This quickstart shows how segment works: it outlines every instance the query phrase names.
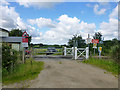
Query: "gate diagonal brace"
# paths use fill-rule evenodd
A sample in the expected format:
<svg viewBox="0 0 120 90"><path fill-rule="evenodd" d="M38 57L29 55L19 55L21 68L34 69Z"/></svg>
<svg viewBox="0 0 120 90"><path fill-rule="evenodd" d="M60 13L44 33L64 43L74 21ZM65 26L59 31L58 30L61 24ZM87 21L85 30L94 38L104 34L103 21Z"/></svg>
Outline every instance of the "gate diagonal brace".
<svg viewBox="0 0 120 90"><path fill-rule="evenodd" d="M82 53L78 50L80 53L81 54L77 57L78 59L81 55L85 57L83 54L86 50L86 48Z"/></svg>
<svg viewBox="0 0 120 90"><path fill-rule="evenodd" d="M79 54L80 53L82 52L78 50Z"/></svg>
<svg viewBox="0 0 120 90"><path fill-rule="evenodd" d="M71 53L72 51L73 50L68 50L67 53Z"/></svg>

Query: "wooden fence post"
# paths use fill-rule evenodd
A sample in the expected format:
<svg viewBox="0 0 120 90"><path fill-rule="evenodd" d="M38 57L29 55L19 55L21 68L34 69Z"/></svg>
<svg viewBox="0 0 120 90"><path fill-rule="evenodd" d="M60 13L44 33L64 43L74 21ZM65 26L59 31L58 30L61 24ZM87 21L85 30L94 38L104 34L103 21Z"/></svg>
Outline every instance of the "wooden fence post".
<svg viewBox="0 0 120 90"><path fill-rule="evenodd" d="M30 52L31 50L30 55L30 57L33 58L33 54L32 56L33 52L33 48L31 46Z"/></svg>
<svg viewBox="0 0 120 90"><path fill-rule="evenodd" d="M32 47L32 54L34 58L34 47Z"/></svg>
<svg viewBox="0 0 120 90"><path fill-rule="evenodd" d="M25 49L23 47L22 56L22 61L24 65L25 59Z"/></svg>

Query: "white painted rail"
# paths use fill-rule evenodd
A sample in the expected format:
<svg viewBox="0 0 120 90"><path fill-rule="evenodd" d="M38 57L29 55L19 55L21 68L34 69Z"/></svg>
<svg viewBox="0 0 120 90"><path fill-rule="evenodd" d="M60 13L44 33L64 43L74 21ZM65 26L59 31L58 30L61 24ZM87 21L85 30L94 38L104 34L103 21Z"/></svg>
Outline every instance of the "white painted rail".
<svg viewBox="0 0 120 90"><path fill-rule="evenodd" d="M81 57L83 57L87 59L89 58L89 47L83 48L79 48L75 47L69 48L64 47L64 56L71 55L72 55L73 59L77 60L78 59Z"/></svg>

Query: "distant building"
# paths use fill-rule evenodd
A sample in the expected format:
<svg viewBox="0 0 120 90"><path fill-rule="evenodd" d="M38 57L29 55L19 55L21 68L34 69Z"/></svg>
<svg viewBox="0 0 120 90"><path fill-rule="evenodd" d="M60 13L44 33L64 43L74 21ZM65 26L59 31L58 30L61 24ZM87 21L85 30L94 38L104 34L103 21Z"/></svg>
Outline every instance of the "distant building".
<svg viewBox="0 0 120 90"><path fill-rule="evenodd" d="M9 37L9 31L5 29L1 28L0 29L0 46L2 46L2 43L5 42L10 43L12 49L19 51L21 51L23 47L22 46L22 37Z"/></svg>
<svg viewBox="0 0 120 90"><path fill-rule="evenodd" d="M0 28L0 37L8 37L9 35L9 31L6 30L2 28Z"/></svg>

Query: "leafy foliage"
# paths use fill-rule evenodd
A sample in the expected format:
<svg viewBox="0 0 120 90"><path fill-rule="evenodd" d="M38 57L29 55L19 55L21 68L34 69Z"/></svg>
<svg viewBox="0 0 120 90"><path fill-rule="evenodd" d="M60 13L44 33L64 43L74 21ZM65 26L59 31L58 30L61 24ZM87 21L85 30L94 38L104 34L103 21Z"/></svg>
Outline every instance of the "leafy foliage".
<svg viewBox="0 0 120 90"><path fill-rule="evenodd" d="M16 51L11 49L8 43L3 43L2 46L2 68L6 69L9 73L12 69L14 69L15 66L18 58L18 54L17 56L18 52Z"/></svg>
<svg viewBox="0 0 120 90"><path fill-rule="evenodd" d="M9 36L16 36L21 37L23 33L22 30L17 29L13 29L9 32Z"/></svg>
<svg viewBox="0 0 120 90"><path fill-rule="evenodd" d="M9 36L13 36L22 37L23 33L23 31L18 29L13 29L9 32ZM31 38L32 38L28 33L29 38L28 36L28 43L30 46Z"/></svg>
<svg viewBox="0 0 120 90"><path fill-rule="evenodd" d="M99 39L100 42L102 39L102 34L99 32L98 32L94 34L93 39Z"/></svg>
<svg viewBox="0 0 120 90"><path fill-rule="evenodd" d="M86 43L85 45L85 40L83 40L81 35L77 36L79 35L73 35L73 38L71 39L69 39L68 44L69 46L73 47L75 42L75 46L80 47L85 47Z"/></svg>
<svg viewBox="0 0 120 90"><path fill-rule="evenodd" d="M118 45L119 44L116 45L111 47L111 49L110 54L113 59L120 64L120 44Z"/></svg>

